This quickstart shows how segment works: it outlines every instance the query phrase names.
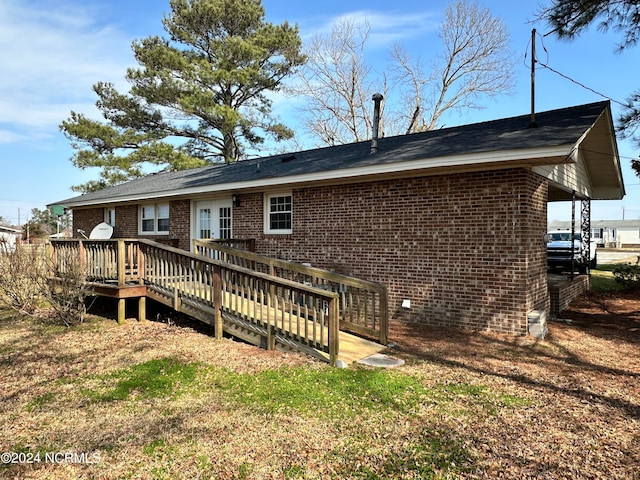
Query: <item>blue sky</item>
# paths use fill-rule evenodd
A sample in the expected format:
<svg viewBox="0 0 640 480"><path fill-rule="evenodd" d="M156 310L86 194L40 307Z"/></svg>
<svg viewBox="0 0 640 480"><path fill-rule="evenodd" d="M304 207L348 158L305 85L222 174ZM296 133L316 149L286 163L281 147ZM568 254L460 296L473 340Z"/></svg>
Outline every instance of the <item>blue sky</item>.
<svg viewBox="0 0 640 480"><path fill-rule="evenodd" d="M162 33L161 18L170 9L167 0L4 0L0 4L0 176L0 216L14 224L25 223L30 210L75 195L69 187L98 177L97 171L79 171L69 162L73 151L57 126L74 110L97 118L92 84L109 80L125 91L124 77L127 67L136 66L130 47L133 40ZM418 55L427 62L438 46L436 35L447 1L388 0L301 2L286 0L263 0L268 22L298 24L303 41L320 32L326 32L337 19L347 16L368 20L372 32L366 58L374 69L383 69L393 42L399 42L413 55ZM621 103L635 90L640 89L640 46L620 54L615 53L616 36L612 33L604 35L593 28L573 41L560 41L551 35L544 38L545 53L538 42L538 56L556 70ZM529 113L530 105L530 71L524 60L533 27L543 34L550 30L546 25L531 23L540 2L486 0L477 2L503 19L510 32L512 50L517 60L515 93L484 102L485 108L448 118L447 126L476 122ZM621 219L624 211L625 218L640 218L640 181L630 168L630 160L640 153L628 140L617 139L627 194L622 201L592 202L592 220ZM537 70L536 108L540 111L603 100L600 96L545 69ZM291 99L282 99L275 103L275 110L290 127L296 129L296 118L290 111ZM566 204L550 204L549 219L570 219L570 210ZM614 117L621 113L620 105L612 103Z"/></svg>

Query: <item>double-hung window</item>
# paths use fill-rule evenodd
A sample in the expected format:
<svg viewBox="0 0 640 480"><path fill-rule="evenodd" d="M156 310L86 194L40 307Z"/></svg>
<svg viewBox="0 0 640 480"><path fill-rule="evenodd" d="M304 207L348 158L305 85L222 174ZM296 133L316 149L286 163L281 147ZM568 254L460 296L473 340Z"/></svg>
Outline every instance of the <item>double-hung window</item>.
<svg viewBox="0 0 640 480"><path fill-rule="evenodd" d="M116 223L115 216L115 208L106 208L105 211L105 217L104 222L113 227L115 227Z"/></svg>
<svg viewBox="0 0 640 480"><path fill-rule="evenodd" d="M292 195L289 193L280 193L278 194L267 194L265 197L265 233L272 234L292 234Z"/></svg>
<svg viewBox="0 0 640 480"><path fill-rule="evenodd" d="M141 206L140 213L140 233L147 234L163 234L169 232L169 204L151 204Z"/></svg>

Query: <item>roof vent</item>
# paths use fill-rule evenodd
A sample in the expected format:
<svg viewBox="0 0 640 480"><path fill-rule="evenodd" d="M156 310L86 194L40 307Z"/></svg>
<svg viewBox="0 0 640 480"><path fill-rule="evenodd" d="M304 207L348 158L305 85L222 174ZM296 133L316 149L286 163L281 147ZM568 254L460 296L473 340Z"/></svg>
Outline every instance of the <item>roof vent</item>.
<svg viewBox="0 0 640 480"><path fill-rule="evenodd" d="M375 93L372 98L374 102L373 130L372 135L370 154L375 154L378 150L379 122L380 124L380 106L383 99L383 95L379 93Z"/></svg>

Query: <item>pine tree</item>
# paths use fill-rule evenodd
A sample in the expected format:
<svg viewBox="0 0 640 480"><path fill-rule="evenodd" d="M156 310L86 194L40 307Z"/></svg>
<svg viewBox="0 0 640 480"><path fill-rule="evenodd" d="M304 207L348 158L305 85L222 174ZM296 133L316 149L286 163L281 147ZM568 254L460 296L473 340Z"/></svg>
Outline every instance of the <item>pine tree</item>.
<svg viewBox="0 0 640 480"><path fill-rule="evenodd" d="M105 121L92 120L81 113L74 112L59 126L76 151L70 161L78 168L101 167L101 179L73 187L77 191L92 191L144 175L144 166L152 164L167 170L180 170L222 161L231 162L242 159L247 151L263 144L267 136L279 140L291 138L293 134L287 127L271 118L271 101L268 94L279 90L283 80L305 62L297 26L291 26L286 22L278 26L265 22L265 12L260 0L170 0L171 13L162 20L168 38L153 36L133 42L132 48L139 67L127 70L126 78L131 85L129 93L119 93L112 83L100 82L93 86L98 98L96 104Z"/></svg>

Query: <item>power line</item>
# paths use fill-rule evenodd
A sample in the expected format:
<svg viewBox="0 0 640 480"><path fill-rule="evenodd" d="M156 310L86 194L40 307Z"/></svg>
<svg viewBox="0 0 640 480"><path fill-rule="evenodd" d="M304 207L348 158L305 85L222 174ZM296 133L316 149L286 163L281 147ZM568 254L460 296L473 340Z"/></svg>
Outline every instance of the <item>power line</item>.
<svg viewBox="0 0 640 480"><path fill-rule="evenodd" d="M583 88L593 93L611 101L625 108L632 108L628 103L623 103L619 101L597 91L568 76L562 73L543 63L538 61L539 64L543 67Z"/></svg>
<svg viewBox="0 0 640 480"><path fill-rule="evenodd" d="M625 108L631 108L630 104L621 102L598 91L556 70L548 65L549 59L549 53L544 43L544 37L537 32L535 33L541 40L542 47L546 54L546 62L542 62L537 58L532 58L532 62L538 64L565 79L595 94L619 105ZM531 38L528 42L524 59L526 61L528 51L531 43Z"/></svg>
<svg viewBox="0 0 640 480"><path fill-rule="evenodd" d="M594 150L583 148L581 148L582 151L597 154L604 155L608 155L608 153L606 152L602 152ZM618 158L626 160L638 160L637 158L620 155L618 155Z"/></svg>

